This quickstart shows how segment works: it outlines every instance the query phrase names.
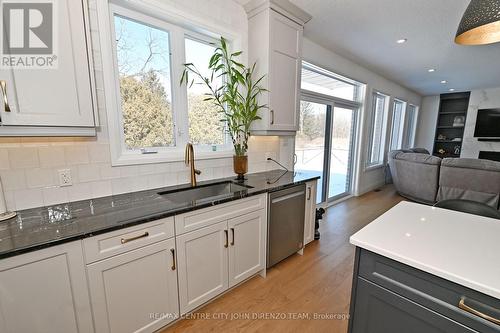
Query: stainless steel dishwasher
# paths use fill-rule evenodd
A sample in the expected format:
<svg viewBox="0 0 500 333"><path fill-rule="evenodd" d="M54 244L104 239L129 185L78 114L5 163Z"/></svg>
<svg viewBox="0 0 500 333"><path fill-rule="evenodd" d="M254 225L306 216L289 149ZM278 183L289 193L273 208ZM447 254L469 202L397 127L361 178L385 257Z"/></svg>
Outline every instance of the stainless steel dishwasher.
<svg viewBox="0 0 500 333"><path fill-rule="evenodd" d="M268 224L267 251L267 269L300 250L303 246L305 211L305 184L301 184L293 187L269 193L268 212L269 219Z"/></svg>

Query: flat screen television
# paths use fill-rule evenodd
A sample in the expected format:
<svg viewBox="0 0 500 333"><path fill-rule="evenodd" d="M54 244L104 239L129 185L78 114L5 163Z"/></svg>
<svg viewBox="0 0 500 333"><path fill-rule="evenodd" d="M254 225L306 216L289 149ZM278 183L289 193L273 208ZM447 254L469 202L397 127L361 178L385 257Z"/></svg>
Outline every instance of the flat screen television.
<svg viewBox="0 0 500 333"><path fill-rule="evenodd" d="M495 109L482 109L478 110L476 124L475 128L474 137L481 138L496 138L500 139L500 108Z"/></svg>

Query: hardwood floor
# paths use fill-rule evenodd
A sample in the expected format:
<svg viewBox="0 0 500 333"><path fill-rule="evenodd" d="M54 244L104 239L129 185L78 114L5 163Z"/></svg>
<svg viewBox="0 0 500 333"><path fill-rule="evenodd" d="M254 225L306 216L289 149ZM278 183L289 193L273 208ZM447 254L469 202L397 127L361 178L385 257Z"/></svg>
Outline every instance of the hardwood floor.
<svg viewBox="0 0 500 333"><path fill-rule="evenodd" d="M396 194L392 186L386 186L379 192L371 192L359 197L350 199L330 208L327 212L320 227L321 239L306 246L303 256L295 255L268 270L267 278L255 277L201 308L188 319L183 319L161 333L180 332L325 332L342 333L347 332L347 317L349 306L354 258L354 247L349 244L349 236L404 199ZM315 314L328 317L320 319L314 319ZM341 318L327 319L335 314Z"/></svg>

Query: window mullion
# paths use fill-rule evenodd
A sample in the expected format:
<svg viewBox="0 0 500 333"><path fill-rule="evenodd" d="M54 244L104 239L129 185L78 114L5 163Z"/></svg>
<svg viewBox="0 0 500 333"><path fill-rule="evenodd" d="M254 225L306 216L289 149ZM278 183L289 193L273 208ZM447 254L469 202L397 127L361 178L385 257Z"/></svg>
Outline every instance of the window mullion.
<svg viewBox="0 0 500 333"><path fill-rule="evenodd" d="M176 27L172 29L171 52L172 81L173 104L173 116L175 120L175 132L176 144L179 148L183 146L189 141L188 124L187 85L185 84L179 84L182 73L184 68L185 58L184 30Z"/></svg>

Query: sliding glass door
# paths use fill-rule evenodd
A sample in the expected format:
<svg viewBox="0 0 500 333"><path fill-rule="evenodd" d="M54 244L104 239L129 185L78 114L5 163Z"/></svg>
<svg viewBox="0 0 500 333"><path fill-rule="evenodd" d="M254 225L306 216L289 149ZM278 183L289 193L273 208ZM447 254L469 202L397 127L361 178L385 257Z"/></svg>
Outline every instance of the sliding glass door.
<svg viewBox="0 0 500 333"><path fill-rule="evenodd" d="M296 159L295 170L305 172L312 173L322 176L318 182L317 203L321 202L323 193L322 190L324 178L323 177L326 135L326 121L330 106L326 104L313 102L310 100L301 100L300 107L300 130L296 133L295 150L295 157Z"/></svg>
<svg viewBox="0 0 500 333"><path fill-rule="evenodd" d="M352 174L353 148L353 136L355 127L356 113L356 109L348 106L338 106L334 104L332 119L330 160L329 167L329 173L328 200L334 200L350 193Z"/></svg>
<svg viewBox="0 0 500 333"><path fill-rule="evenodd" d="M321 177L318 183L317 203L336 200L351 193L352 183L354 136L358 108L353 106L345 105L331 101L309 97L302 97L300 113L300 128L297 133L295 147L296 160L295 169L297 171L314 173Z"/></svg>

